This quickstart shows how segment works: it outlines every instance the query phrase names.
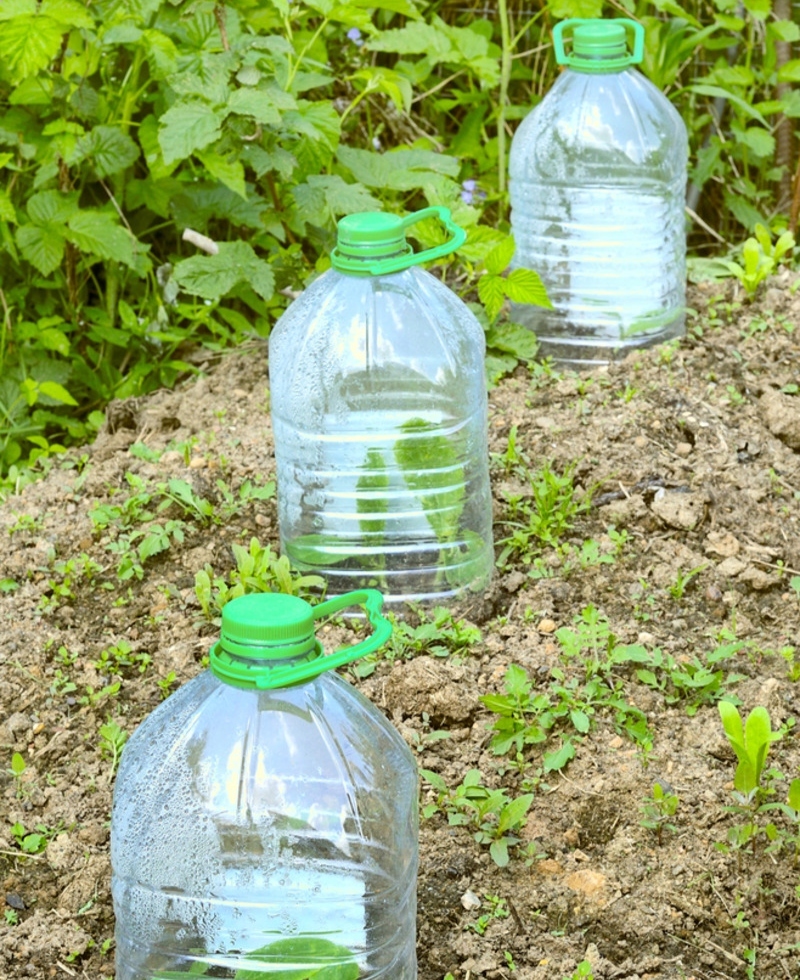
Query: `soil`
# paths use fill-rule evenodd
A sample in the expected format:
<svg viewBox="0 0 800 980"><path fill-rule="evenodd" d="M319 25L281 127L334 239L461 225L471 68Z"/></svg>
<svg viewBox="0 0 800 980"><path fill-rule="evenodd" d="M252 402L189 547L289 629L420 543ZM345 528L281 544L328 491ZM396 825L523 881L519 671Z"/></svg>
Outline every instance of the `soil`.
<svg viewBox="0 0 800 980"><path fill-rule="evenodd" d="M489 394L497 541L509 536L509 499L531 491L507 449L510 432L534 470L547 460L559 474L570 465L585 509L575 517L561 547L509 558L487 593L456 611L481 632L481 640L449 657L424 648L412 658L380 659L369 677L348 676L398 725L421 764L455 788L470 769L479 769L485 784L515 797L527 789L536 794L506 868L497 866L470 826L451 825L442 809L422 822L418 930L419 979L563 980L587 960L596 979L797 978L800 974L800 902L793 842L720 849L742 818L731 811L735 765L714 700L722 694L738 698L744 712L762 704L785 733L769 753L778 802L800 766L800 747L792 720L800 710L793 658L800 654L800 524L800 294L795 277L784 271L751 302L729 285L701 284L692 290L689 332L681 343L633 353L623 362L581 376L520 368ZM157 483L178 477L221 508L220 478L236 492L245 480L260 485L274 476L264 347L256 345L200 363L201 374L172 390L110 406L107 425L94 444L53 460L48 473L0 507L0 800L0 864L6 920L0 927L0 977L113 977L113 916L109 888L109 828L114 759L98 730L111 719L130 733L172 688L199 673L215 628L203 615L194 590L194 574L208 564L221 576L234 566L231 544L257 538L277 549L275 499L253 500L219 526L188 522L184 539L146 561L143 578L117 579L114 529L97 530L89 512ZM493 715L478 697L500 692L508 665L524 667L536 691L547 692L561 669L565 684L586 680L579 658L564 656L563 634L590 604L606 619L617 642L660 651L685 669L736 639L741 645L715 666L718 684L693 700L644 684L629 664L608 674L625 702L641 710L652 733L652 749L630 738L614 711L598 706L586 734L571 733L576 757L561 771L544 771L543 759L570 730L568 719L559 722L545 743L525 745L520 762L491 750ZM680 802L661 834L643 825L643 805L657 781ZM12 828L46 835L47 848L26 857ZM437 802L431 783L422 782L422 804ZM11 756L23 756L25 772L12 776ZM100 654L115 646L124 652L106 664ZM157 516L162 523L182 516L174 507ZM791 826L778 812L770 815L780 830Z"/></svg>

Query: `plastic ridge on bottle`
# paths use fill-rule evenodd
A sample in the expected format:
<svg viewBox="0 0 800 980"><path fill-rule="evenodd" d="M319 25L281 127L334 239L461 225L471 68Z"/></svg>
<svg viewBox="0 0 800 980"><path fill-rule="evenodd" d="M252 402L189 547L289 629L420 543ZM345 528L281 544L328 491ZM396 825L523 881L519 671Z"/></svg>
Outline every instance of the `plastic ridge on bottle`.
<svg viewBox="0 0 800 980"><path fill-rule="evenodd" d="M329 595L374 585L391 604L413 601L441 604L487 587L493 567L483 329L469 309L444 283L419 267L421 263L453 251L466 237L445 208L433 207L402 218L381 212L356 213L340 220L331 269L314 281L282 316L270 335L269 368L281 548L296 568L325 576ZM408 228L434 217L446 228L446 242L416 253L405 238Z"/></svg>
<svg viewBox="0 0 800 980"><path fill-rule="evenodd" d="M509 163L512 230L517 248L512 264L537 270L547 290L553 309L512 303L511 318L536 332L541 354L578 369L608 362L635 347L649 346L684 334L686 236L684 211L688 149L687 131L675 107L633 66L641 60L644 48L644 28L633 20L572 19L558 24L553 32L557 61L566 67L548 94L524 119L513 138Z"/></svg>
<svg viewBox="0 0 800 980"><path fill-rule="evenodd" d="M329 668L379 647L392 629L381 613L381 594L367 589L314 607L297 597L275 594L245 595L224 606L218 652L248 668L244 678L215 669L215 663L164 701L135 731L124 748L115 786L111 830L112 891L116 921L116 980L166 980L226 976L239 980L292 980L316 974L336 980L416 980L415 934L418 798L416 763L404 741L379 710ZM313 631L319 618L354 604L364 607L374 631L365 641L325 657ZM291 675L290 668L317 667L314 677ZM285 686L258 684L259 675L273 682L280 667Z"/></svg>

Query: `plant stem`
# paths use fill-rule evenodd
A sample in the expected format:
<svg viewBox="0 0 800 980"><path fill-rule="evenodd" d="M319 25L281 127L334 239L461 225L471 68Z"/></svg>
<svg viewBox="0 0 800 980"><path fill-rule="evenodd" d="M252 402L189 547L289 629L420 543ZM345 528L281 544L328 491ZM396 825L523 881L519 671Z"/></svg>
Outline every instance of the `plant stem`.
<svg viewBox="0 0 800 980"><path fill-rule="evenodd" d="M506 186L506 133L505 129L506 119L505 112L508 95L512 62L512 46L507 4L507 0L498 0L498 12L500 21L502 53L499 98L497 112L498 162L498 189L501 194L505 194Z"/></svg>

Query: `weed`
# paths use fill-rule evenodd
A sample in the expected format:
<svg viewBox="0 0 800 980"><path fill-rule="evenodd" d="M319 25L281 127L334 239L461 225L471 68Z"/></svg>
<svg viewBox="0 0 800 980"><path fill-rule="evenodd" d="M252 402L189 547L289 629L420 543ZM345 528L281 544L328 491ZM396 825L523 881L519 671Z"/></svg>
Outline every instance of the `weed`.
<svg viewBox="0 0 800 980"><path fill-rule="evenodd" d="M165 677L156 682L161 694L162 700L166 699L170 694L177 679L174 671L170 671Z"/></svg>
<svg viewBox="0 0 800 980"><path fill-rule="evenodd" d="M465 925L465 930L472 931L479 935L484 935L491 922L495 920L508 918L510 913L505 899L495 895L485 894L483 904L488 910L483 912L476 920Z"/></svg>
<svg viewBox="0 0 800 980"><path fill-rule="evenodd" d="M54 828L49 828L43 824L37 824L33 831L27 831L22 822L17 822L11 826L12 838L23 853L33 855L38 854L45 850L50 840L58 834L64 827L60 824Z"/></svg>
<svg viewBox="0 0 800 980"><path fill-rule="evenodd" d="M753 296L761 283L775 271L783 258L792 251L795 245L795 240L792 234L786 230L774 244L768 229L762 223L755 223L755 237L748 238L742 247L742 263L732 260L724 261L724 265L740 282L749 296Z"/></svg>
<svg viewBox="0 0 800 980"><path fill-rule="evenodd" d="M589 960L584 960L578 964L571 977L564 977L563 980L594 980L593 968Z"/></svg>
<svg viewBox="0 0 800 980"><path fill-rule="evenodd" d="M516 425L510 428L505 452L501 454L491 454L491 462L492 468L510 474L514 473L524 475L528 470L528 458L517 448L517 438L518 430Z"/></svg>
<svg viewBox="0 0 800 980"><path fill-rule="evenodd" d="M11 926L17 925L19 921L19 916L18 912L14 909L4 909L4 918L6 925Z"/></svg>
<svg viewBox="0 0 800 980"><path fill-rule="evenodd" d="M292 571L287 556L277 557L268 545L262 547L257 538L252 537L248 549L235 543L231 546L237 566L229 574L228 580L215 574L210 564L195 574L195 593L205 618L212 621L216 621L224 605L232 599L244 594L254 592L278 592L294 595L308 595L314 590L322 590L325 585L324 579L316 575L304 575Z"/></svg>
<svg viewBox="0 0 800 980"><path fill-rule="evenodd" d="M10 767L7 771L13 778L15 785L17 799L22 799L25 794L22 783L22 778L27 769L27 766L23 757L19 752L13 752L11 759Z"/></svg>
<svg viewBox="0 0 800 980"><path fill-rule="evenodd" d="M692 569L686 572L678 568L674 582L670 584L667 588L668 593L673 599L678 600L682 599L687 589L698 575L707 567L707 563Z"/></svg>
<svg viewBox="0 0 800 980"><path fill-rule="evenodd" d="M574 518L589 509L591 496L588 492L582 498L578 497L573 479L576 464L568 465L561 474L557 473L548 462L535 473L527 473L530 494L505 497L509 507L509 519L504 522L511 530L511 534L497 543L502 547L497 562L499 567L504 567L512 557L518 557L525 564L530 564L537 553L544 546L554 546L573 525Z"/></svg>
<svg viewBox="0 0 800 980"><path fill-rule="evenodd" d="M533 794L526 794L511 800L504 789L491 790L481 783L482 776L479 770L473 769L468 772L459 786L450 791L441 776L424 768L419 774L438 792L436 802L423 807L423 817L428 818L437 812L444 811L451 826L470 826L473 830L473 837L479 844L488 845L492 859L499 867L505 867L510 862L509 849L518 845L520 841L514 832L520 827L533 801Z"/></svg>
<svg viewBox="0 0 800 980"><path fill-rule="evenodd" d="M119 673L123 668L136 667L139 674L144 674L152 662L152 656L146 652L135 653L129 643L125 639L116 644L102 650L94 664L95 668L102 673Z"/></svg>
<svg viewBox="0 0 800 980"><path fill-rule="evenodd" d="M101 756L110 760L110 773L112 778L117 769L122 750L128 738L128 733L121 729L116 721L109 720L99 728Z"/></svg>
<svg viewBox="0 0 800 980"><path fill-rule="evenodd" d="M676 831L677 827L671 821L677 810L679 803L678 795L666 784L658 781L652 787L651 795L645 801L641 807L642 815L641 826L647 829L655 831L658 844L661 845L664 830Z"/></svg>

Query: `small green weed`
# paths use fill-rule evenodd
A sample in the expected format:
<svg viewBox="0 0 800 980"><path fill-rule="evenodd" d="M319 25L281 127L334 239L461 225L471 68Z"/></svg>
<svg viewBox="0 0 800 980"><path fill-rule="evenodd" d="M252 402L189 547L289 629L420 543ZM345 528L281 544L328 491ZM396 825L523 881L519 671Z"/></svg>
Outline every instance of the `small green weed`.
<svg viewBox="0 0 800 980"><path fill-rule="evenodd" d="M423 817L428 818L438 811L446 812L450 826L470 826L473 830L473 837L480 845L488 845L492 859L499 867L506 867L510 860L509 849L517 846L521 842L515 833L521 825L533 801L533 793L510 799L503 788L492 790L482 784L482 773L474 768L466 774L461 784L451 791L438 773L422 769L420 773L423 779L433 787L437 794L436 802L423 807Z"/></svg>
<svg viewBox="0 0 800 980"><path fill-rule="evenodd" d="M502 547L497 561L499 567L505 567L511 558L517 558L524 564L529 564L544 546L555 546L573 525L575 517L589 509L591 495L587 493L579 499L573 478L577 464L568 465L560 475L548 463L544 463L539 471L527 474L530 493L505 496L508 507L508 517L503 523L511 529L511 534L497 543Z"/></svg>
<svg viewBox="0 0 800 980"><path fill-rule="evenodd" d="M205 618L216 622L224 605L233 598L252 592L278 592L294 595L308 596L313 590L322 590L325 586L324 578L316 575L303 575L292 571L287 555L277 557L268 545L262 547L257 538L252 537L248 548L235 544L231 545L236 565L227 578L216 574L211 566L207 565L195 575L195 593Z"/></svg>
<svg viewBox="0 0 800 980"><path fill-rule="evenodd" d="M642 812L641 826L655 832L658 844L661 846L664 829L674 832L678 829L675 824L671 822L678 808L679 802L679 796L667 785L658 781L653 784L650 797L648 797L640 808Z"/></svg>
<svg viewBox="0 0 800 980"><path fill-rule="evenodd" d="M578 964L574 972L570 977L564 977L563 980L594 980L593 968L589 960L585 960Z"/></svg>
<svg viewBox="0 0 800 980"><path fill-rule="evenodd" d="M113 720L109 720L99 728L101 756L110 760L110 775L114 775L118 766L122 750L128 738L128 734Z"/></svg>
<svg viewBox="0 0 800 980"><path fill-rule="evenodd" d="M749 296L753 296L761 283L775 271L783 258L791 253L795 245L795 240L792 234L785 230L774 244L769 231L762 223L756 223L755 228L755 237L749 237L742 246L742 261L727 260L723 263L728 270L742 285Z"/></svg>
<svg viewBox="0 0 800 980"><path fill-rule="evenodd" d="M145 652L134 652L130 644L125 640L121 640L117 643L102 650L94 664L95 668L102 673L119 673L125 668L135 667L140 674L144 674L152 662L152 656Z"/></svg>
<svg viewBox="0 0 800 980"><path fill-rule="evenodd" d="M54 837L63 829L62 824L55 828L49 828L43 824L37 824L33 831L27 831L22 822L17 822L11 826L12 838L23 853L33 855L43 852L46 848L50 840Z"/></svg>
<svg viewBox="0 0 800 980"><path fill-rule="evenodd" d="M17 799L23 798L25 794L22 783L23 776L27 769L27 766L23 757L19 752L13 752L11 759L10 767L7 771L12 777L14 781Z"/></svg>
<svg viewBox="0 0 800 980"><path fill-rule="evenodd" d="M496 895L485 894L483 904L486 909L475 921L467 923L464 927L466 931L472 931L481 936L485 934L487 929L492 922L496 920L508 918L510 913L507 904L506 900Z"/></svg>
<svg viewBox="0 0 800 980"><path fill-rule="evenodd" d="M683 598L688 588L697 576L708 567L705 563L686 572L678 568L675 579L667 588L668 593L673 599L678 600Z"/></svg>

